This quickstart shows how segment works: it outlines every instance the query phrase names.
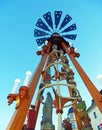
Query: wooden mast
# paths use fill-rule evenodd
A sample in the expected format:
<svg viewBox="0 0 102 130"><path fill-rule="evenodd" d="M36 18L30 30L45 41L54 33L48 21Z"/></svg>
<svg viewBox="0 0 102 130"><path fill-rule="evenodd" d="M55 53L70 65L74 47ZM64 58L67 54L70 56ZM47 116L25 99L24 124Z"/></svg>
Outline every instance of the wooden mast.
<svg viewBox="0 0 102 130"><path fill-rule="evenodd" d="M98 90L97 90L95 86L85 72L77 61L73 55L74 54L70 54L70 52L67 47L65 43L63 41L62 43L63 49L64 49L70 58L73 64L78 72L80 76L87 88L94 100L101 113L102 113L102 96Z"/></svg>
<svg viewBox="0 0 102 130"><path fill-rule="evenodd" d="M13 115L13 116L10 121L6 129L7 130L22 130L22 127L24 123L27 113L33 97L34 93L36 89L36 87L38 83L41 73L47 57L47 54L43 55L39 64L34 74L30 83L28 87L29 87L29 97L28 99L26 98L23 99L22 103L19 107L19 108L16 109Z"/></svg>

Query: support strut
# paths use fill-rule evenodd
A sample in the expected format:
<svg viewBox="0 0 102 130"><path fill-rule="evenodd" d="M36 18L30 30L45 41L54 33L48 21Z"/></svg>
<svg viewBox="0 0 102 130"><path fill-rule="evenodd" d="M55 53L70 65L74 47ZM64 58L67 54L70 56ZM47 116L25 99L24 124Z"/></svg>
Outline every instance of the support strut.
<svg viewBox="0 0 102 130"><path fill-rule="evenodd" d="M66 52L70 58L72 62L79 74L81 78L85 84L87 88L94 100L101 113L102 113L102 96L96 88L95 86L89 78L85 72L75 58L72 54L70 56L70 52L67 47L65 43L64 42L60 43L62 44L63 48Z"/></svg>
<svg viewBox="0 0 102 130"><path fill-rule="evenodd" d="M38 83L41 73L47 57L46 53L45 55L43 55L39 64L32 78L31 83L30 81L28 88L29 86L29 97L28 99L24 98L24 101L23 99L22 103L19 108L16 109L13 115L13 116L10 121L8 126L7 126L6 130L22 130L22 127L24 123L27 113L33 97L34 93L36 89L36 87Z"/></svg>

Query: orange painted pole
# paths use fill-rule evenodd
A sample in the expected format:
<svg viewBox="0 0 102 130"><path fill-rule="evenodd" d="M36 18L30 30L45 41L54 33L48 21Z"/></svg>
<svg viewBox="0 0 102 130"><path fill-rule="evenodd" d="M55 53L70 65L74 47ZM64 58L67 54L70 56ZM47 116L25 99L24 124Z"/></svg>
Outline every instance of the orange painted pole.
<svg viewBox="0 0 102 130"><path fill-rule="evenodd" d="M22 130L22 126L23 126L27 113L33 97L34 93L36 89L36 87L38 83L41 73L47 57L46 53L45 55L43 55L39 64L32 78L31 83L30 81L28 88L29 86L29 97L28 99L26 98L23 99L22 103L19 108L16 109L14 113L12 118L11 119L6 129L7 130Z"/></svg>
<svg viewBox="0 0 102 130"><path fill-rule="evenodd" d="M70 52L67 47L65 43L63 41L62 44L63 48L69 56L72 62L79 74L81 78L85 84L87 88L94 100L97 106L101 112L102 114L102 96L96 88L95 86L85 72L75 58L71 53L70 55Z"/></svg>
<svg viewBox="0 0 102 130"><path fill-rule="evenodd" d="M35 125L37 120L40 107L41 102L37 97L35 104L36 114L35 123ZM49 42L48 45L47 54L49 54L49 52L51 48L51 42ZM44 69L47 67L49 59L49 55L47 55L46 61L45 64L45 68ZM44 80L44 78L45 74L43 74L42 79L42 83ZM43 95L43 91L40 95L41 97ZM35 126L34 127L35 129Z"/></svg>
<svg viewBox="0 0 102 130"><path fill-rule="evenodd" d="M76 104L73 104L72 106L74 114L75 114L76 121L78 129L79 130L83 129L82 128L82 122L79 117L77 113L76 106ZM72 89L70 87L69 90L70 96L72 96Z"/></svg>
<svg viewBox="0 0 102 130"><path fill-rule="evenodd" d="M82 122L79 117L77 113L76 106L76 104L74 104L72 105L75 116L78 129L78 130L82 130Z"/></svg>
<svg viewBox="0 0 102 130"><path fill-rule="evenodd" d="M37 118L38 118L38 113L39 113L40 105L41 104L41 101L37 98L35 103L35 109L36 109L36 118L35 118L35 122L37 121ZM42 83L44 81L44 77L42 77ZM43 90L42 93L40 94L41 97L43 95ZM43 74L44 75L44 74ZM36 123L35 124L36 124Z"/></svg>

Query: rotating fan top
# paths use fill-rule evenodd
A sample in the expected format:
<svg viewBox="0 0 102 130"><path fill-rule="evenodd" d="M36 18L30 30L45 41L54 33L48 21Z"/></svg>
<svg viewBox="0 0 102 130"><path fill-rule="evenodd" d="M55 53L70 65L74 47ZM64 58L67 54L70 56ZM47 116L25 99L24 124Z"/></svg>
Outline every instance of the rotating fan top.
<svg viewBox="0 0 102 130"><path fill-rule="evenodd" d="M76 25L74 22L72 25L68 26L67 25L72 19L68 14L66 15L65 16L63 20L61 22L62 15L62 11L55 11L54 14L54 19L52 19L52 17L51 12L47 12L47 13L43 15L44 20L43 20L39 18L37 22L36 23L36 27L38 28L34 29L34 36L37 37L36 41L38 45L39 46L45 43L45 41L49 39L50 37L51 36L55 34L56 34L66 39L68 39L75 40L77 35L78 34L70 34L70 32L76 30Z"/></svg>

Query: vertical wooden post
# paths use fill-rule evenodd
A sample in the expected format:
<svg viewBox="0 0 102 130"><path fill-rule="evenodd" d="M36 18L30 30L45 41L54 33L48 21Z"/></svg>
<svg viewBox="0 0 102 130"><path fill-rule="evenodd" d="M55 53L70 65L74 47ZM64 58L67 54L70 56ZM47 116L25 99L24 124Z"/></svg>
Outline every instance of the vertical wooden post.
<svg viewBox="0 0 102 130"><path fill-rule="evenodd" d="M37 122L37 119L40 107L41 101L37 98L35 103L36 113L36 119L35 119ZM44 80L45 72L44 75L42 78L42 83ZM40 95L41 97L43 95L43 91ZM48 62L47 60L46 64L45 68L46 67ZM48 61L48 56L47 59ZM35 122L35 124L36 124L36 123Z"/></svg>
<svg viewBox="0 0 102 130"><path fill-rule="evenodd" d="M36 119L35 119L35 122L37 121L37 118L38 118L38 113L39 113L40 105L41 104L41 101L37 98L35 103L35 109L36 109ZM48 49L47 49L47 54L49 54L49 52L51 48L51 46L52 45L51 42L48 43ZM47 55L46 62L45 62L45 68L44 69L46 68L47 65L48 65L48 61L49 61L49 55ZM44 80L45 73L43 74L43 76L42 76L42 83ZM43 92L40 94L41 97L43 95ZM36 124L36 123L35 123Z"/></svg>
<svg viewBox="0 0 102 130"><path fill-rule="evenodd" d="M29 86L29 99L25 98L24 99L22 102L22 103L18 109L16 109L13 115L13 116L10 121L6 129L7 130L22 130L22 127L24 123L27 113L33 97L34 93L36 89L36 87L38 83L41 73L47 57L46 53L45 55L43 55L39 64L32 78L31 83L30 81L28 88Z"/></svg>
<svg viewBox="0 0 102 130"><path fill-rule="evenodd" d="M101 112L102 114L102 96L99 92L94 85L85 72L75 58L72 54L70 56L69 54L70 52L67 47L65 43L63 41L62 44L63 48L69 56L72 62L79 74L81 78L85 84L87 88L94 100L97 106Z"/></svg>
<svg viewBox="0 0 102 130"><path fill-rule="evenodd" d="M74 114L75 114L76 121L78 129L79 130L83 129L82 128L82 122L79 117L76 110L76 104L73 104L72 106ZM69 90L70 96L72 96L72 89L70 87Z"/></svg>

